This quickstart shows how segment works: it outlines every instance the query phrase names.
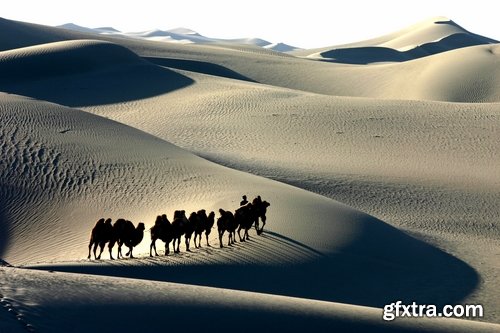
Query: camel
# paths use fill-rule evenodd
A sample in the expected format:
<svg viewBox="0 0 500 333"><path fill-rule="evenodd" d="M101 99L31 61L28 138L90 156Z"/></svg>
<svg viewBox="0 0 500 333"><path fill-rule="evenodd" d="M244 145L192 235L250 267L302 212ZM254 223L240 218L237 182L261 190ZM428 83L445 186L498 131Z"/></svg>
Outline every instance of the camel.
<svg viewBox="0 0 500 333"><path fill-rule="evenodd" d="M262 234L264 227L266 223L266 217L267 209L270 205L270 203L266 201L262 201L261 197L257 195L257 197L253 199L252 204L254 207L254 218L255 228L258 235ZM259 217L262 221L262 226L259 230Z"/></svg>
<svg viewBox="0 0 500 333"><path fill-rule="evenodd" d="M208 222L208 216L206 215L206 211L203 209L197 212L197 224L196 222L194 233L195 233L194 240L194 244L196 248L202 247L201 246L201 239L203 231L205 231L206 227L206 225ZM197 238L198 240L198 245L197 242Z"/></svg>
<svg viewBox="0 0 500 333"><path fill-rule="evenodd" d="M172 237L173 243L174 253L179 253L180 251L180 241L181 237L184 233L184 231L185 225L189 223L188 219L186 218L185 211L183 210L178 210L174 212L174 219L172 223ZM176 241L177 243L177 249L176 246Z"/></svg>
<svg viewBox="0 0 500 333"><path fill-rule="evenodd" d="M194 232L195 232L196 226L200 223L199 220L198 216L196 212L192 212L189 217L188 219L188 223L185 224L184 231L184 232L186 251L190 251L190 244L191 238ZM196 245L196 240L195 243Z"/></svg>
<svg viewBox="0 0 500 333"><path fill-rule="evenodd" d="M220 216L217 221L218 232L219 236L220 245L221 249L223 247L222 238L225 231L229 232L228 233L228 246L229 246L235 243L235 233L238 226L236 221L232 212L223 210L224 209L219 209Z"/></svg>
<svg viewBox="0 0 500 333"><path fill-rule="evenodd" d="M205 225L205 235L206 237L207 247L210 247L209 241L208 239L214 224L215 220L215 214L212 210L212 212L210 212L207 218ZM200 247L201 245L201 238L200 239ZM201 237L201 235L199 236Z"/></svg>
<svg viewBox="0 0 500 333"><path fill-rule="evenodd" d="M155 255L158 256L156 248L156 240L159 239L165 243L165 255L169 255L169 245L172 240L172 226L170 222L165 214L157 217L154 226L150 230L151 236L150 255L152 258L152 249L154 249Z"/></svg>
<svg viewBox="0 0 500 333"><path fill-rule="evenodd" d="M142 241L145 227L144 223L139 223L137 227L134 227L133 222L120 218L114 223L113 228L113 233L112 240L110 241L108 246L110 251L110 255L115 243L119 244L118 245L118 249L117 258L119 259L124 257L121 250L122 245L125 244L129 249L126 255L133 259L132 249L136 246Z"/></svg>
<svg viewBox="0 0 500 333"><path fill-rule="evenodd" d="M89 250L88 259L91 259L91 249L93 244L93 249L94 257L97 261L100 259L106 243L110 241L112 237L112 230L111 219L107 219L101 218L96 223L94 227L91 232L90 242L88 248ZM99 255L96 255L96 252L98 245L100 249Z"/></svg>
<svg viewBox="0 0 500 333"><path fill-rule="evenodd" d="M253 203L247 203L246 205L242 206L236 210L234 215L236 220L239 225L238 232L239 237L241 242L245 241L250 239L248 232L254 223L256 216L256 207L251 204ZM244 230L243 238L241 235L241 230Z"/></svg>
<svg viewBox="0 0 500 333"><path fill-rule="evenodd" d="M134 228L133 224L129 221L129 226L126 233L127 237L125 241L125 245L129 248L129 250L126 255L130 257L130 258L134 258L132 252L134 247L138 245L142 241L144 234L145 226L143 222L138 223L137 227Z"/></svg>

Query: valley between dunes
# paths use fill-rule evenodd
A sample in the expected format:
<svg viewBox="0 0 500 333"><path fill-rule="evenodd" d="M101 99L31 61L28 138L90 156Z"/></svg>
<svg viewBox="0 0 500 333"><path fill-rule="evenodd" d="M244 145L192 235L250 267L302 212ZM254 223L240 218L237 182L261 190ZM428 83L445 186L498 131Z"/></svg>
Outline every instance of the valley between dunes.
<svg viewBox="0 0 500 333"><path fill-rule="evenodd" d="M339 47L281 53L255 46L226 43L181 45L119 36L85 33L0 19L0 29L11 33L0 36L0 184L0 332L85 332L95 328L127 331L163 329L165 319L174 327L214 330L241 323L243 331L279 329L293 331L336 329L343 332L499 332L500 324L500 223L500 147L500 48L496 41L472 33L440 17L378 39ZM150 232L157 215L165 213L171 221L175 210L234 210L245 193L250 199L258 195L270 202L264 234L257 236L252 228L249 241L220 248L216 227L201 248L168 256L149 256ZM89 232L100 217L123 218L147 224L143 242L134 251L137 259L109 260L106 250L100 261L86 260ZM382 307L398 300L426 304L483 304L485 317L472 320L435 318L399 318L392 322L382 320ZM190 320L193 312L201 313L196 322Z"/></svg>

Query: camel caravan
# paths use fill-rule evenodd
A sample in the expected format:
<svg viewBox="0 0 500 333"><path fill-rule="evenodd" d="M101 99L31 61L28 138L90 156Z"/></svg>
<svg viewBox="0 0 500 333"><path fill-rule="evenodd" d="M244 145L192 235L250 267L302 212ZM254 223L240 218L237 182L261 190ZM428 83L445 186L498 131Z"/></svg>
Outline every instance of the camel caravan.
<svg viewBox="0 0 500 333"><path fill-rule="evenodd" d="M180 253L181 236L184 236L185 248L189 252L192 238L196 249L201 247L203 232L206 239L206 246L210 247L209 236L215 223L215 212L208 213L203 209L186 216L185 210L176 210L171 223L165 214L157 216L153 227L149 230L151 235L150 256L157 256L156 241L160 240L165 243L165 255L170 254L170 242L174 253ZM134 259L132 252L134 247L141 243L144 237L145 225L141 221L136 227L131 221L120 218L113 223L111 219L100 218L96 223L91 232L88 248L88 259L91 259L92 251L96 260L100 259L106 244L108 244L109 256L113 260L112 250L114 246L118 245L117 259L123 258L122 249L123 244L130 250L124 255ZM227 231L228 237L227 245L230 246L236 242L236 232L241 243L249 239L249 231L254 225L257 235L262 234L266 220L266 212L270 204L259 196L248 202L246 196L243 196L240 206L235 212L219 209L219 216L216 223L220 245L223 249L223 236ZM262 221L262 226L259 225L259 220ZM96 253L99 246L99 254Z"/></svg>

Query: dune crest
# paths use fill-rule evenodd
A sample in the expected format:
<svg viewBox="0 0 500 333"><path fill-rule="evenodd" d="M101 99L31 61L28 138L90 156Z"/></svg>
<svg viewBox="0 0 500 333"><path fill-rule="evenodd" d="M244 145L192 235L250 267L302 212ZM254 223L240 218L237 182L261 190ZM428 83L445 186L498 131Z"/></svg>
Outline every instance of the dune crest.
<svg viewBox="0 0 500 333"><path fill-rule="evenodd" d="M485 44L498 43L492 39L469 32L451 20L445 17L435 17L410 26L397 32L369 40L326 48L302 50L291 52L295 55L341 63L358 64L366 64L380 62L399 62L411 60L464 47Z"/></svg>
<svg viewBox="0 0 500 333"><path fill-rule="evenodd" d="M55 75L62 74L66 75L134 63L141 63L142 61L138 56L129 50L123 47L113 43L94 40L80 40L76 41L65 41L33 46L8 51L0 52L0 70L2 73L1 81L16 81L25 79L33 79Z"/></svg>

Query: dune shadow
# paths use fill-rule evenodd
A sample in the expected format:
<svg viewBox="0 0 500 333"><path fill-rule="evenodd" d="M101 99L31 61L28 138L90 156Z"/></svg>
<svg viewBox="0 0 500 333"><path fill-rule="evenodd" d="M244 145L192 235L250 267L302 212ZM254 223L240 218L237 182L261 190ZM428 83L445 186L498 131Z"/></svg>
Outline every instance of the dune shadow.
<svg viewBox="0 0 500 333"><path fill-rule="evenodd" d="M145 62L138 64L115 66L107 69L67 75L48 76L36 79L15 81L7 78L0 78L0 91L26 96L59 104L72 107L79 107L117 103L137 100L167 93L186 87L194 83L192 79L168 69Z"/></svg>
<svg viewBox="0 0 500 333"><path fill-rule="evenodd" d="M134 263L134 265L114 265L83 263L76 265L56 264L32 267L38 269L48 269L61 271L134 278L225 288L297 297L377 307L381 307L398 300L409 303L415 301L422 304L435 304L439 306L458 303L475 290L479 282L479 277L475 270L462 261L426 243L416 239L376 219L370 221L354 241L337 252L322 253L291 238L272 232L264 232L262 239L266 239L267 244L260 244L258 240L244 244L249 248L221 249L241 258L230 263L213 262L209 264L202 261L196 262L197 254L192 254L188 263L168 265L169 257ZM285 258L296 255L301 258L295 261L284 260L279 264L248 263L244 261L245 252L254 247L255 251L261 251L264 258L271 254ZM284 249L287 254L279 254L278 248ZM388 239L378 239L377 235L385 235Z"/></svg>
<svg viewBox="0 0 500 333"><path fill-rule="evenodd" d="M166 58L156 57L142 57L146 60L156 64L162 66L178 69L210 75L223 77L233 79L247 81L256 83L256 81L230 69L220 65L213 63L206 62L202 61L181 59Z"/></svg>
<svg viewBox="0 0 500 333"><path fill-rule="evenodd" d="M193 295L192 301L173 299L168 303L152 301L146 304L142 302L136 304L113 302L103 305L98 302L81 302L76 305L63 302L52 302L48 304L43 304L43 311L48 314L39 328L49 330L80 332L105 331L142 332L147 324L147 331L163 331L167 325L170 330L215 332L225 328L230 328L238 333L249 332L275 331L298 332L316 331L323 332L343 332L347 333L364 332L381 333L385 332L404 333L414 333L426 331L416 325L401 325L397 322L390 325L381 320L376 321L361 316L357 317L354 312L351 316L343 316L334 312L326 313L327 309L319 309L315 307L310 307L304 302L297 302L293 304L279 304L272 307L266 303L257 303L250 305L244 302L235 304L233 298L229 298L226 303L206 297L197 298ZM82 318L92 318L92 320L82 320Z"/></svg>
<svg viewBox="0 0 500 333"><path fill-rule="evenodd" d="M425 43L416 47L413 49L406 52L409 56L416 58L421 57L427 55L431 55L440 53L456 49L492 43L493 41L477 35L472 34L460 33L456 33L443 38L436 42Z"/></svg>
<svg viewBox="0 0 500 333"><path fill-rule="evenodd" d="M359 47L335 49L323 52L320 55L325 59L320 59L327 62L351 64L367 64L377 62L401 62L411 60L411 57L403 52L398 51L390 48L382 47L377 47Z"/></svg>
<svg viewBox="0 0 500 333"><path fill-rule="evenodd" d="M477 35L464 33L455 33L436 41L431 42L418 45L413 48L406 51L400 51L391 48L374 46L370 47L358 47L334 49L320 53L324 59L319 59L326 62L363 65L366 64L381 62L404 62L465 47L488 44L496 41Z"/></svg>

